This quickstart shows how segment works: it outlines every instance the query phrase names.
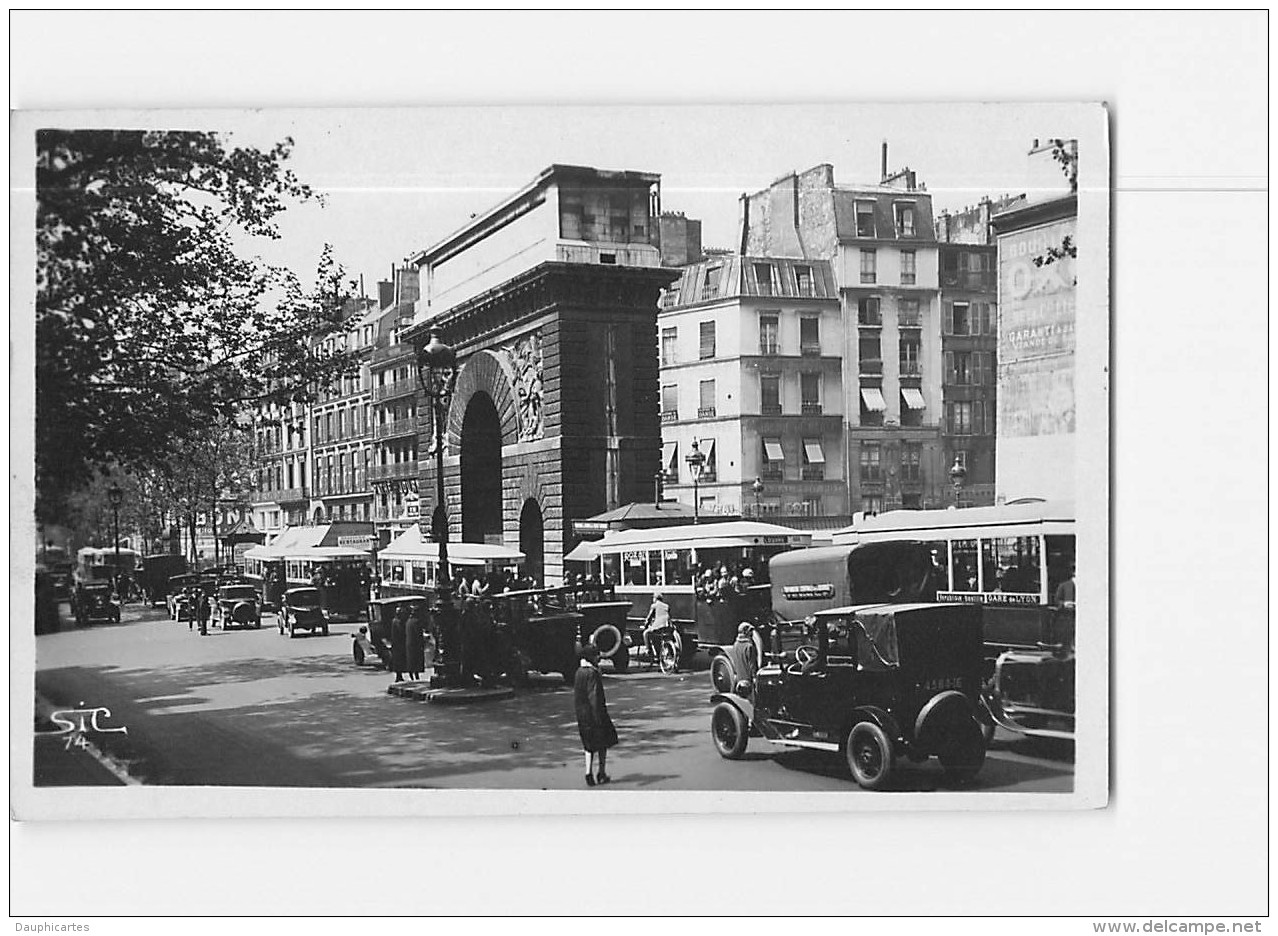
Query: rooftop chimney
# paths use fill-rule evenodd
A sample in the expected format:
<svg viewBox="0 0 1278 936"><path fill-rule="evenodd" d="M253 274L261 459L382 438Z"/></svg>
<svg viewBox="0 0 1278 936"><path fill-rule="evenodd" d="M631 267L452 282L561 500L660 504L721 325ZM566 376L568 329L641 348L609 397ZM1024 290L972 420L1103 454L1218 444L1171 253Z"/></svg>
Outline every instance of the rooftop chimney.
<svg viewBox="0 0 1278 936"><path fill-rule="evenodd" d="M885 138L882 142L881 153L881 181L886 181L888 174L888 142Z"/></svg>

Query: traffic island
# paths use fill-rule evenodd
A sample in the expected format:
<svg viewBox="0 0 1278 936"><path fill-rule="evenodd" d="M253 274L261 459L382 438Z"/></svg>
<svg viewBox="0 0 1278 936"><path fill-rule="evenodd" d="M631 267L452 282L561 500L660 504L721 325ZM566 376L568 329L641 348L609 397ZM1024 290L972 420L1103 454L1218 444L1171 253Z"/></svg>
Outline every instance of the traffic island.
<svg viewBox="0 0 1278 936"><path fill-rule="evenodd" d="M387 690L388 694L406 699L444 704L465 704L511 698L514 694L514 689L508 686L488 687L431 688L428 681L405 681L391 684Z"/></svg>

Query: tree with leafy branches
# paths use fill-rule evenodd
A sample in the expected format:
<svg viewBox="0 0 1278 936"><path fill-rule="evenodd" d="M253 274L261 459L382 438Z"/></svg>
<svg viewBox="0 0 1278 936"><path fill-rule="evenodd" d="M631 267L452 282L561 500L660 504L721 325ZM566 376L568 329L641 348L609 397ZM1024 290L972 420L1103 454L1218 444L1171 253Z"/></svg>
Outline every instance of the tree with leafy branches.
<svg viewBox="0 0 1278 936"><path fill-rule="evenodd" d="M236 245L254 237L278 239L277 216L289 205L318 197L285 166L293 145L288 139L267 150L236 146L217 133L190 131L43 129L36 134L36 508L41 521L57 522L67 510L67 498L106 465L133 469L162 466L174 443L253 404L314 401L317 391L358 367L353 354L319 354L316 337L334 332L353 287L327 246L319 260L316 284L305 288L293 272L241 254Z"/></svg>

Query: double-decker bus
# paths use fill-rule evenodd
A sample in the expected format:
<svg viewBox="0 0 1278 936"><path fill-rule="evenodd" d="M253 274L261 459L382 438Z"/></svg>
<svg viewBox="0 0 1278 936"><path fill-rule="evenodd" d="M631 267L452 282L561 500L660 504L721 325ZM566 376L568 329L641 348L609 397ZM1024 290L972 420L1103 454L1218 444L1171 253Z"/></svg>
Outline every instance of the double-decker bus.
<svg viewBox="0 0 1278 936"><path fill-rule="evenodd" d="M995 506L923 511L900 510L866 518L834 534L834 543L859 546L886 542L918 544L931 555L937 601L981 604L988 666L990 711L995 721L1012 730L1052 737L1073 737L1074 722L1075 615L1072 584L1075 559L1075 516L1072 502L1026 498Z"/></svg>

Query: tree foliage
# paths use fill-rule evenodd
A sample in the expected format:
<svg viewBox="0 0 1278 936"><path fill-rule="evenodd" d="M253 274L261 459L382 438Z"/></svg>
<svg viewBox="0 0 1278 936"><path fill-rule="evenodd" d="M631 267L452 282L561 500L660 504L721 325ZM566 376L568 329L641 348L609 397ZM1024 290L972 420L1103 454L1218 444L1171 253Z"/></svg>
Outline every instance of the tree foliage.
<svg viewBox="0 0 1278 936"><path fill-rule="evenodd" d="M1059 164L1069 184L1071 194L1077 194L1078 158L1076 141L1054 138L1050 141L1052 158ZM1040 267L1054 263L1067 258L1077 259L1077 247L1072 237L1067 235L1062 238L1059 246L1051 246L1041 255L1032 258L1035 265Z"/></svg>
<svg viewBox="0 0 1278 936"><path fill-rule="evenodd" d="M231 146L216 134L186 131L46 130L37 133L36 459L38 506L43 520L58 517L69 493L83 486L101 465L143 468L162 461L175 442L216 421L229 419L247 403L312 399L316 390L355 367L351 357L318 355L316 338L334 330L351 288L327 247L320 259L316 285L305 289L292 272L240 254L235 247L253 237L279 238L275 219L288 205L317 197L285 165L293 143L288 139L268 150Z"/></svg>

